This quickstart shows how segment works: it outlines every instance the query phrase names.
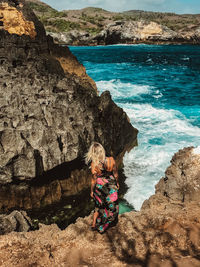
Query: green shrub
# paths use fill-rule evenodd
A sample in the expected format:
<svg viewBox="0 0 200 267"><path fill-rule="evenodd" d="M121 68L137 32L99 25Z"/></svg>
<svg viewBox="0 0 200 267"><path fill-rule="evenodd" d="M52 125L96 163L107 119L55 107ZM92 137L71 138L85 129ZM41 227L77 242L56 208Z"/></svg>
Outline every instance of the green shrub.
<svg viewBox="0 0 200 267"><path fill-rule="evenodd" d="M88 16L84 13L81 14L83 15L79 18L82 20L88 22L92 24L96 24L98 22L96 20L97 18L93 16Z"/></svg>
<svg viewBox="0 0 200 267"><path fill-rule="evenodd" d="M52 12L57 11L49 6L43 5L36 3L30 2L28 3L30 8L36 11L41 12L41 13Z"/></svg>
<svg viewBox="0 0 200 267"><path fill-rule="evenodd" d="M124 20L124 16L120 15L117 15L113 17L113 20L116 21L120 20Z"/></svg>
<svg viewBox="0 0 200 267"><path fill-rule="evenodd" d="M103 16L97 16L96 19L98 22L104 21L106 18Z"/></svg>
<svg viewBox="0 0 200 267"><path fill-rule="evenodd" d="M73 29L80 29L80 24L78 23L72 22L62 19L57 19L55 20L49 20L46 24L46 26L51 26L55 27L58 31L62 32L69 31Z"/></svg>
<svg viewBox="0 0 200 267"><path fill-rule="evenodd" d="M48 17L42 16L40 17L39 18L39 19L42 23L44 26L48 25Z"/></svg>
<svg viewBox="0 0 200 267"><path fill-rule="evenodd" d="M67 17L68 16L67 13L62 11L60 12L56 10L55 10L51 11L51 13L49 15L49 17L54 17L52 18L57 17L63 18L61 17Z"/></svg>
<svg viewBox="0 0 200 267"><path fill-rule="evenodd" d="M90 33L90 34L95 35L99 33L100 33L101 29L100 28L96 28L92 27L90 28L86 28L85 30Z"/></svg>

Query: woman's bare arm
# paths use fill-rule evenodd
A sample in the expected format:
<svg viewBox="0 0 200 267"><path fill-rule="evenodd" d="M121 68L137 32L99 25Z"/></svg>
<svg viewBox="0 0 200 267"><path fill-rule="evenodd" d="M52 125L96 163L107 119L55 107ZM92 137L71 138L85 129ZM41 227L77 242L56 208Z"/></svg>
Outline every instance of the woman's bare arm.
<svg viewBox="0 0 200 267"><path fill-rule="evenodd" d="M116 165L114 162L113 170L113 174L117 182L118 190L119 188L118 175L118 170Z"/></svg>
<svg viewBox="0 0 200 267"><path fill-rule="evenodd" d="M96 183L96 179L95 175L92 175L91 182L91 194L90 194L93 199L93 193L94 187Z"/></svg>

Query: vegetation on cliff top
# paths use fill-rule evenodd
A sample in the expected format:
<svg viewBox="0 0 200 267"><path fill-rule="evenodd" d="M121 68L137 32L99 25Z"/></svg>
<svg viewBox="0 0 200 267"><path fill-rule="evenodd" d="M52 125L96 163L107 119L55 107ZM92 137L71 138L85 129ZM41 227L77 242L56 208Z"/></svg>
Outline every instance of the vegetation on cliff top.
<svg viewBox="0 0 200 267"><path fill-rule="evenodd" d="M41 2L40 1L28 0L30 6L34 11L44 25L47 31L52 32L67 32L71 30L86 31L93 34L96 34L103 30L105 26L116 21L135 21L144 20L148 22L153 21L158 23L171 29L171 30L178 31L180 30L185 31L192 29L195 27L200 26L200 14L194 15L188 14L180 15L173 13L150 12L138 10L133 10L120 13L106 11L106 10L99 8L90 7L79 10L65 10L60 12Z"/></svg>

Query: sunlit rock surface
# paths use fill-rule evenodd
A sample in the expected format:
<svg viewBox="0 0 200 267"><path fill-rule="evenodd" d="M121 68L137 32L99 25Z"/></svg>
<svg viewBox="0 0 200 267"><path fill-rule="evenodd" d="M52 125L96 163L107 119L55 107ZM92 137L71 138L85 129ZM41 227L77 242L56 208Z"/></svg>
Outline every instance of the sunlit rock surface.
<svg viewBox="0 0 200 267"><path fill-rule="evenodd" d="M148 266L152 267L159 266L179 267L188 266L196 267L200 265L200 196L198 199L185 201L179 200L174 200L160 192L158 192L143 203L142 211L136 212L131 212L120 215L118 224L114 227L110 228L106 233L102 235L91 230L92 215L85 218L79 218L76 223L71 225L61 232L56 225L46 226L42 225L38 231L25 233L11 233L1 237L0 248L0 262L1 266L29 266L33 265L42 266L133 266ZM178 152L172 159L184 161L193 160L193 148L187 148ZM192 167L194 172L199 171L200 167L196 165ZM192 178L189 182L193 183Z"/></svg>
<svg viewBox="0 0 200 267"><path fill-rule="evenodd" d="M195 201L200 201L200 157L199 148L193 149L195 148L185 148L174 155L171 161L171 165L167 169L165 173L165 177L161 179L156 188L156 192L160 193L167 196L171 200L176 200L184 202Z"/></svg>
<svg viewBox="0 0 200 267"><path fill-rule="evenodd" d="M0 29L3 29L7 31L11 34L16 34L21 36L24 35L28 35L32 38L35 38L36 34L34 22L26 20L21 11L17 9L13 6L10 6L8 3L2 2L1 6L0 15L0 20L2 23Z"/></svg>
<svg viewBox="0 0 200 267"><path fill-rule="evenodd" d="M198 27L194 27L194 29L186 30L175 31L167 27L155 22L151 21L140 20L138 21L118 21L107 24L104 28L100 33L93 35L88 34L86 31L82 31L72 30L68 32L60 32L56 33L50 32L49 33L55 40L59 42L64 43L71 45L101 45L124 44L135 44L139 43L154 44L176 44L185 43L198 44L200 41L200 31Z"/></svg>
<svg viewBox="0 0 200 267"><path fill-rule="evenodd" d="M163 41L172 40L178 37L177 33L171 30L165 26L159 25L158 23L154 22L139 21L135 22L119 22L121 21L110 24L100 33L100 34L95 37L98 43L112 44L121 43L134 43L138 41L156 41L156 40L161 42Z"/></svg>

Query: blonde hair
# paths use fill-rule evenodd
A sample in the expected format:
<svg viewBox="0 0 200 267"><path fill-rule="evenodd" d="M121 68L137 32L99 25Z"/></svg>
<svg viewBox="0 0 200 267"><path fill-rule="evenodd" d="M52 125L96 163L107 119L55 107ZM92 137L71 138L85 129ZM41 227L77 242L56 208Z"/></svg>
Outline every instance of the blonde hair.
<svg viewBox="0 0 200 267"><path fill-rule="evenodd" d="M95 169L95 167L101 168L100 167L100 166L103 162L104 163L106 155L105 157L105 150L101 144L96 142L93 142L90 147L88 151L85 156L85 161L87 165L91 160Z"/></svg>

